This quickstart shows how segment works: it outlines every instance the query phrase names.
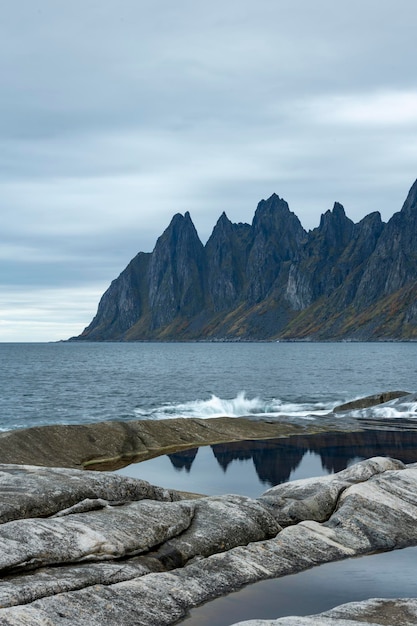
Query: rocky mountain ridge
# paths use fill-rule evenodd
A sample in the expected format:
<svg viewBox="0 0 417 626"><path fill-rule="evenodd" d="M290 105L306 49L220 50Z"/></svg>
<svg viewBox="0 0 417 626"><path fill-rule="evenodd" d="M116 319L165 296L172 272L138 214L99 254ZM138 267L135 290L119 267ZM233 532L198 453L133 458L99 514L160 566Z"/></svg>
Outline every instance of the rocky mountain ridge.
<svg viewBox="0 0 417 626"><path fill-rule="evenodd" d="M139 253L112 283L101 299L96 316L82 334L72 340L104 341L162 340L417 340L417 180L411 188L402 209L385 224L378 212L371 213L356 224L348 218L342 205L336 202L332 210L322 214L319 227L307 232L285 201L275 194L259 203L251 225L231 222L224 213L220 216L206 245L201 243L189 213L175 215L167 229L158 239L152 253Z"/></svg>

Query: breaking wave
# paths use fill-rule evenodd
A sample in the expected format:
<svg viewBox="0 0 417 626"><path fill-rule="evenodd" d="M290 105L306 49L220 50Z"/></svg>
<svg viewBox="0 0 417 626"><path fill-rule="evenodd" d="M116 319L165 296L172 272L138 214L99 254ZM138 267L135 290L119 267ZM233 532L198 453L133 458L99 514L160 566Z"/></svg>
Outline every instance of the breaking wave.
<svg viewBox="0 0 417 626"><path fill-rule="evenodd" d="M417 394L408 394L408 395L392 400L388 402L371 407L348 412L353 418L364 418L368 419L371 418L380 420L387 419L413 419L417 418Z"/></svg>
<svg viewBox="0 0 417 626"><path fill-rule="evenodd" d="M410 394L386 403L363 409L332 414L332 410L340 402L311 401L291 402L276 398L266 400L258 397L249 398L243 390L235 398L229 399L221 398L213 394L210 398L193 400L182 403L168 402L159 406L151 408L138 407L134 409L135 416L139 419L196 418L235 417L249 417L261 419L277 419L281 418L313 420L326 415L332 415L334 419L344 419L347 415L352 418L381 420L398 418L409 419L417 418L417 394Z"/></svg>
<svg viewBox="0 0 417 626"><path fill-rule="evenodd" d="M138 418L147 419L190 418L241 417L249 416L263 418L293 417L309 419L326 414L333 409L334 404L319 402L290 403L277 399L263 400L258 397L248 398L245 392L240 392L234 399L222 399L213 394L209 399L195 400L183 403L168 403L152 409L136 408L135 413Z"/></svg>

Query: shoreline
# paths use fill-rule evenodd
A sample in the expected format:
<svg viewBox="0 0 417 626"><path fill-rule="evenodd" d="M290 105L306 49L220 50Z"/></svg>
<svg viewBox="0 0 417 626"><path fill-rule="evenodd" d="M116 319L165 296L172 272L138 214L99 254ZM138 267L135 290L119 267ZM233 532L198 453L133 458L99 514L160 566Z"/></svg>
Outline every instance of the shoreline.
<svg viewBox="0 0 417 626"><path fill-rule="evenodd" d="M362 438L372 430L392 436L393 443L399 430L413 437L417 424L412 420L356 420L348 416L359 406L374 406L394 397L401 398L405 392L390 392L359 399L346 407L338 407L344 420L331 413L320 424L255 421L247 418L173 419L155 421L109 422L70 426L45 426L0 433L0 515L0 541L4 547L0 561L0 621L9 626L47 623L65 626L69 624L167 626L187 620L188 611L258 581L289 576L324 563L417 545L417 463L407 464L384 456L369 458L336 473L278 484L254 498L242 495L207 496L156 486L152 483L102 470L114 469L138 460L206 445L263 441L301 442L307 446L315 437L327 439L327 446L335 445L334 438ZM403 602L397 598L395 607L400 611ZM304 623L314 624L314 616Z"/></svg>
<svg viewBox="0 0 417 626"><path fill-rule="evenodd" d="M200 446L249 440L263 440L335 432L358 432L371 429L417 429L417 423L396 418L394 424L388 420L359 420L351 417L351 413L357 409L377 406L396 399L402 400L410 395L414 402L415 395L404 391L392 391L365 397L335 408L328 414L313 423L305 420L277 421L241 417L193 418L173 418L158 420L113 421L74 425L50 425L0 432L0 459L5 463L29 464L45 466L111 470L118 469L132 463Z"/></svg>
<svg viewBox="0 0 417 626"><path fill-rule="evenodd" d="M8 465L0 465L0 539L4 547L0 559L0 621L9 626L20 626L24 623L97 626L123 624L127 626L171 626L187 618L189 610L258 581L289 576L325 563L399 549L417 545L417 464L407 465L392 459L380 457L366 460L330 476L300 480L272 487L255 499L236 495L213 496L190 499L140 480L105 473L56 468Z"/></svg>

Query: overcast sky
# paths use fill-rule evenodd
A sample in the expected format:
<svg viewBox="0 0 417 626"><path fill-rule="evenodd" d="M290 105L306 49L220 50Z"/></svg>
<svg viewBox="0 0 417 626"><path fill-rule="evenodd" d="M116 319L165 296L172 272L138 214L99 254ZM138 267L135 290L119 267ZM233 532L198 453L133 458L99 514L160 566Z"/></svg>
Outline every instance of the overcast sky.
<svg viewBox="0 0 417 626"><path fill-rule="evenodd" d="M50 341L79 334L95 314L100 296L136 253L150 250L175 213L189 211L203 243L223 210L232 221L251 221L258 202L275 192L286 200L307 230L318 226L321 214L339 201L354 222L377 209L385 221L400 208L417 174L417 141L416 0L238 0L15 0L3 3L0 24L0 164L1 248L0 341Z"/></svg>

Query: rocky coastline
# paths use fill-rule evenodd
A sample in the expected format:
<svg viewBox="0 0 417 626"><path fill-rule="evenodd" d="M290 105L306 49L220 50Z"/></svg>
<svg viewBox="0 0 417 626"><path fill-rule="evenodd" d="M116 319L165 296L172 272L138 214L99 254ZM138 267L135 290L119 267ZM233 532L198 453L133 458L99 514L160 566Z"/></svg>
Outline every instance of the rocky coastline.
<svg viewBox="0 0 417 626"><path fill-rule="evenodd" d="M111 421L80 425L53 425L14 430L0 433L0 461L4 463L38 465L42 466L100 470L115 470L135 462L139 462L164 454L169 454L200 446L250 440L261 440L333 432L358 432L369 427L365 420L350 418L350 413L356 409L364 409L383 403L408 400L415 403L416 395L404 391L392 391L382 394L373 395L336 408L326 416L321 417L320 423L278 421L267 422L254 419L221 417L209 419L185 418L154 420ZM389 422L385 421L379 428L390 428ZM373 419L372 428L379 424ZM407 423L407 428L412 429L412 425ZM395 428L400 427L397 419Z"/></svg>
<svg viewBox="0 0 417 626"><path fill-rule="evenodd" d="M185 617L191 608L259 580L293 574L325 562L417 545L417 466L381 457L360 462L337 474L283 484L269 490L256 499L233 495L191 499L141 481L111 474L69 469L10 465L0 465L0 543L2 547L0 555L0 623L5 625L116 624L159 626L174 624Z"/></svg>
<svg viewBox="0 0 417 626"><path fill-rule="evenodd" d="M385 626L389 625L406 626L414 626L417 622L417 599L393 599L388 600L379 598L367 601L347 603L329 611L306 617L287 617L275 620L251 620L237 623L231 626L356 626L360 624L364 626Z"/></svg>
<svg viewBox="0 0 417 626"><path fill-rule="evenodd" d="M166 626L181 622L192 608L257 581L295 574L322 563L417 545L417 465L385 457L376 457L359 462L338 473L280 484L253 498L240 495L200 496L185 494L106 471L93 471L82 468L124 463L133 456L162 454L169 449L228 439L275 436L282 426L233 418L233 429L226 418L218 420L171 420L169 424L143 422L141 427L111 423L76 428L71 437L71 427L49 427L1 434L0 441L0 624L12 626L69 624ZM333 609L318 616L247 622L247 626L297 625L416 624L417 599L397 600L374 599ZM281 437L298 435L302 426L290 425ZM188 439L182 421L189 425ZM89 459L83 455L90 444ZM32 461L28 463L32 441ZM114 444L109 450L111 432ZM59 445L62 457L58 464Z"/></svg>

